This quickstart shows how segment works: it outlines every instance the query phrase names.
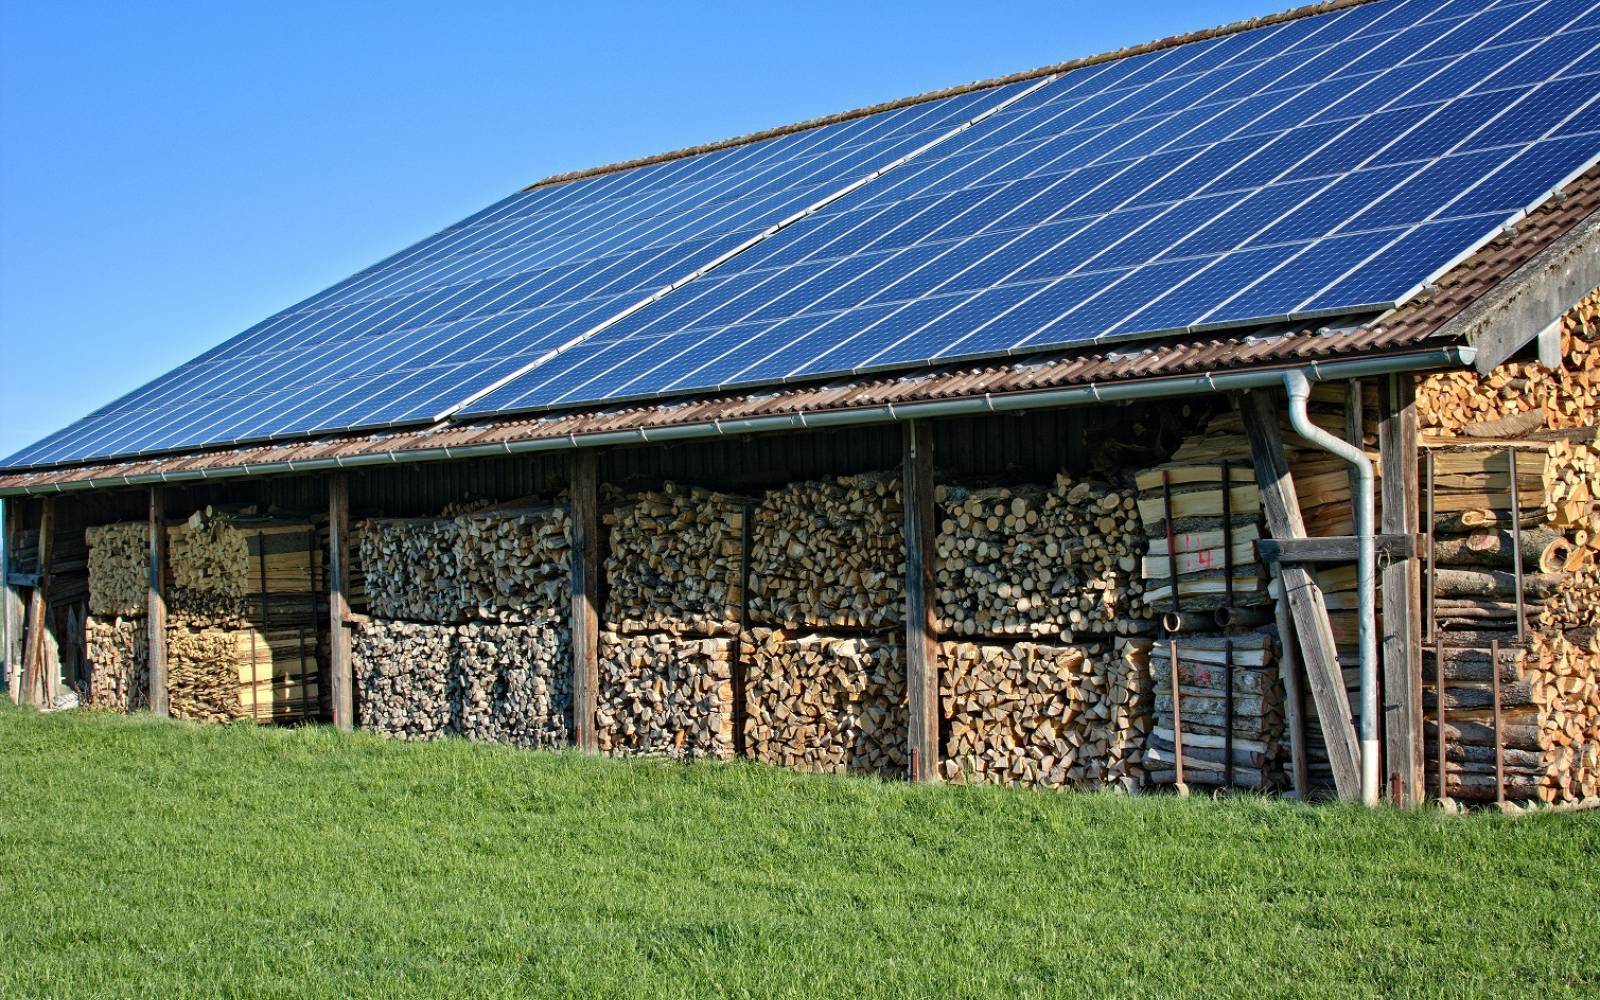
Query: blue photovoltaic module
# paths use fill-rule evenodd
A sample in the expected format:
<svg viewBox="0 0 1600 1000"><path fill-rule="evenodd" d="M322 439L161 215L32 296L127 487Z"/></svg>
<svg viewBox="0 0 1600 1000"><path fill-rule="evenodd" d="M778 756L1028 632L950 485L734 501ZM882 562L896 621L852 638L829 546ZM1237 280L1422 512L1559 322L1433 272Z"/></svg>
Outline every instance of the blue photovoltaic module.
<svg viewBox="0 0 1600 1000"><path fill-rule="evenodd" d="M18 467L410 423L710 391L1209 329L1369 312L1400 303L1600 157L1600 0L1380 0L686 157L528 189L282 313L6 461Z"/></svg>
<svg viewBox="0 0 1600 1000"><path fill-rule="evenodd" d="M970 93L712 152L520 192L262 323L6 461L19 466L431 420L452 405L723 255L775 224L1025 89L1015 85Z"/></svg>

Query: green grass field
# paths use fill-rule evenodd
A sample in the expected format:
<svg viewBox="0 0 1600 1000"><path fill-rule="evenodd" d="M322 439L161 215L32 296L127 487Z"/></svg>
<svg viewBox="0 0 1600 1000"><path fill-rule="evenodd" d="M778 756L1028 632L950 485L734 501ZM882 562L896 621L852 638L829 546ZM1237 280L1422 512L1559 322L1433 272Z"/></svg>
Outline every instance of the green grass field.
<svg viewBox="0 0 1600 1000"><path fill-rule="evenodd" d="M522 752L452 741L417 746L317 729L206 728L76 713L45 716L4 706L0 720L0 996L459 996L975 996L1496 994L1522 996L1600 993L1600 814L1457 818L1234 798L1227 801L941 788L795 775L749 764L685 766Z"/></svg>

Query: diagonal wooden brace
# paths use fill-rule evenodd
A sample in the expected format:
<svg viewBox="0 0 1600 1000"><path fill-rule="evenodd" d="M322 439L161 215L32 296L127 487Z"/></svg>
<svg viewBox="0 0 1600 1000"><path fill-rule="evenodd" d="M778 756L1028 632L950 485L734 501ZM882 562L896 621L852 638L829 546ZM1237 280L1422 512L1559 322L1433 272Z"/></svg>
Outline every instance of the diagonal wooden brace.
<svg viewBox="0 0 1600 1000"><path fill-rule="evenodd" d="M1280 580L1293 622L1339 798L1355 800L1361 795L1359 746L1323 594L1305 564L1281 563ZM1268 529L1272 538L1286 541L1306 538L1303 522L1278 423L1279 404L1275 395L1261 389L1245 392L1241 406Z"/></svg>

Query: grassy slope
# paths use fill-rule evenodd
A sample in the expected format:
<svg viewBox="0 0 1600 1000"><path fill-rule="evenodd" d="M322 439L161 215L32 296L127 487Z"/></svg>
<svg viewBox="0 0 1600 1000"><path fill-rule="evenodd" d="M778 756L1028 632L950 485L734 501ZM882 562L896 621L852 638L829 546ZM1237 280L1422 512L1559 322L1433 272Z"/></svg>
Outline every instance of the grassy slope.
<svg viewBox="0 0 1600 1000"><path fill-rule="evenodd" d="M784 773L752 765L678 766L519 752L455 742L410 746L316 729L205 728L76 714L42 717L5 706L0 723L0 995L485 995L1047 995L1179 993L1326 994L1600 992L1600 815L1451 818L1239 799L1223 802L900 786Z"/></svg>

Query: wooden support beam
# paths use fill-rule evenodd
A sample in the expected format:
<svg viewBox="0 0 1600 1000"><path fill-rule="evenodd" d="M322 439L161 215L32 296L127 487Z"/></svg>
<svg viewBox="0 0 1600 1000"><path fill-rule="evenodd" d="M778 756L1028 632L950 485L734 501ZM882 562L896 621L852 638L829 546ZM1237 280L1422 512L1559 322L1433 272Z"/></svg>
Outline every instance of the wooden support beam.
<svg viewBox="0 0 1600 1000"><path fill-rule="evenodd" d="M334 472L328 480L329 514L329 594L330 686L332 720L335 727L343 732L354 729L354 685L349 605L349 490L347 472Z"/></svg>
<svg viewBox="0 0 1600 1000"><path fill-rule="evenodd" d="M1280 577L1299 645L1308 683L1313 695L1338 796L1356 801L1360 796L1360 771L1358 743L1323 594L1305 564L1281 563ZM1270 535L1281 540L1305 538L1304 526L1279 427L1278 412L1284 406L1276 395L1259 389L1245 392L1241 405L1263 509Z"/></svg>
<svg viewBox="0 0 1600 1000"><path fill-rule="evenodd" d="M1600 284L1600 211L1589 215L1480 296L1432 335L1445 344L1463 338L1477 350L1473 363L1479 374L1487 374L1539 335Z"/></svg>
<svg viewBox="0 0 1600 1000"><path fill-rule="evenodd" d="M598 541L597 460L593 449L583 448L571 452L569 495L571 506L572 547L571 552L571 623L573 739L576 746L585 752L598 752L596 717L598 701L598 654L599 620L597 598L599 567Z"/></svg>
<svg viewBox="0 0 1600 1000"><path fill-rule="evenodd" d="M1296 651L1297 645L1288 604L1278 568L1271 568L1278 591L1274 604L1275 621L1281 644L1281 655L1279 661L1280 676L1285 689L1285 721L1290 737L1291 773L1294 791L1301 801L1307 800L1310 794L1309 769L1306 751L1303 692L1301 682L1302 673Z"/></svg>
<svg viewBox="0 0 1600 1000"><path fill-rule="evenodd" d="M7 692L13 703L19 700L21 685L23 620L24 616L24 603L19 586L11 581L10 567L21 532L22 514L22 499L9 497L3 501L5 563L4 567L6 579L3 595L5 676Z"/></svg>
<svg viewBox="0 0 1600 1000"><path fill-rule="evenodd" d="M1382 657L1385 779L1401 807L1420 804L1424 797L1421 689L1421 563L1416 550L1380 561L1380 601L1383 619ZM1419 520L1419 484L1415 378L1408 374L1387 376L1380 385L1379 449L1380 453L1380 530L1387 534L1416 532Z"/></svg>
<svg viewBox="0 0 1600 1000"><path fill-rule="evenodd" d="M927 422L914 420L905 423L903 435L903 495L905 548L906 636L905 658L909 709L909 743L910 779L921 782L938 781L938 671L933 590L933 549L935 529L933 446L931 428Z"/></svg>
<svg viewBox="0 0 1600 1000"><path fill-rule="evenodd" d="M1262 539L1257 542L1257 552L1264 562L1326 563L1340 563L1355 562L1358 557L1359 539L1355 536L1322 536L1294 539ZM1374 537L1376 551L1380 558L1403 559L1412 557L1419 549L1417 536L1409 534L1381 534Z"/></svg>
<svg viewBox="0 0 1600 1000"><path fill-rule="evenodd" d="M152 487L149 492L148 521L149 564L147 586L147 657L150 711L158 717L169 717L170 709L167 681L168 677L165 584L167 534L164 491L158 487Z"/></svg>
<svg viewBox="0 0 1600 1000"><path fill-rule="evenodd" d="M44 497L39 522L38 559L39 583L30 592L27 613L27 625L23 657L21 700L22 704L43 705L47 702L48 684L45 677L46 666L44 645L54 528L54 497Z"/></svg>

